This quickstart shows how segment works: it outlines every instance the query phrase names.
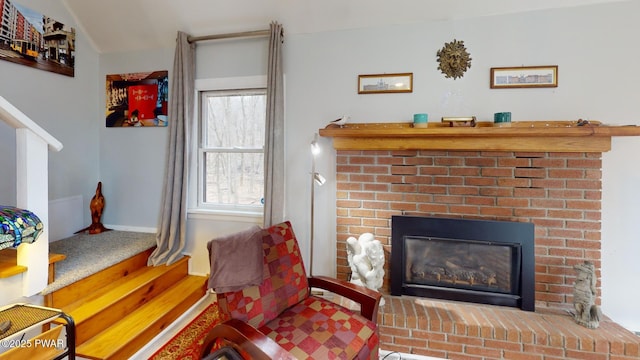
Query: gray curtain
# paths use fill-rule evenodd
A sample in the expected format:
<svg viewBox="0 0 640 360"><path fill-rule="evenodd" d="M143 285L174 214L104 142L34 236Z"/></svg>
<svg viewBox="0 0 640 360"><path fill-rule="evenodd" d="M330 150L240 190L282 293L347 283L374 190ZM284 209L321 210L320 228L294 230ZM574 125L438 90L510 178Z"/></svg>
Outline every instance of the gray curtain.
<svg viewBox="0 0 640 360"><path fill-rule="evenodd" d="M187 197L187 187L189 132L190 123L193 117L194 101L195 45L188 42L188 35L182 32L178 32L172 75L170 82L169 116L168 120L169 136L165 176L162 195L159 225L156 237L157 247L148 259L148 265L154 265L171 264L181 258L186 239Z"/></svg>
<svg viewBox="0 0 640 360"><path fill-rule="evenodd" d="M282 54L283 32L282 25L272 21L270 25L271 31L269 45L267 79L267 105L265 145L264 155L265 165L264 217L263 226L267 227L282 222L284 218L284 85L282 65Z"/></svg>

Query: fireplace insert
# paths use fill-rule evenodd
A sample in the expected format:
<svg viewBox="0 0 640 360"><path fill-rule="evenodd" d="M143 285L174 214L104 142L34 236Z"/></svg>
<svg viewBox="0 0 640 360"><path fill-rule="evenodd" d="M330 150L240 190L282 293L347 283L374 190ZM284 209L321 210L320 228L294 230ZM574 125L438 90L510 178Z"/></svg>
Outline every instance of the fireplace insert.
<svg viewBox="0 0 640 360"><path fill-rule="evenodd" d="M533 223L409 216L392 216L392 245L390 270L392 295L409 295L517 307L527 311L535 311L535 278L534 227Z"/></svg>

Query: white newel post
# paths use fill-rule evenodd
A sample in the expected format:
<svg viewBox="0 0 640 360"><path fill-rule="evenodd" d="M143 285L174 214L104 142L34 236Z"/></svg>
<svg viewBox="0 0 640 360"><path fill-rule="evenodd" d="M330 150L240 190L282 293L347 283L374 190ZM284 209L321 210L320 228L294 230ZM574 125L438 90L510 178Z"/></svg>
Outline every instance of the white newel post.
<svg viewBox="0 0 640 360"><path fill-rule="evenodd" d="M29 210L38 216L45 226L38 240L31 244L21 244L18 248L18 256L17 261L18 265L26 266L28 270L23 276L23 296L31 296L37 294L46 287L48 278L48 253L49 249L48 232L48 144L31 130L19 127L16 131L16 147L17 167L16 172L17 192L16 197L17 207Z"/></svg>
<svg viewBox="0 0 640 360"><path fill-rule="evenodd" d="M0 95L0 119L16 130L16 179L17 185L16 206L33 212L40 218L44 226L43 232L33 244L21 244L17 250L17 265L27 266L27 271L18 275L0 280L0 306L23 296L27 297L37 294L46 287L48 278L49 225L48 220L48 151L61 151L63 147L61 143L27 116Z"/></svg>

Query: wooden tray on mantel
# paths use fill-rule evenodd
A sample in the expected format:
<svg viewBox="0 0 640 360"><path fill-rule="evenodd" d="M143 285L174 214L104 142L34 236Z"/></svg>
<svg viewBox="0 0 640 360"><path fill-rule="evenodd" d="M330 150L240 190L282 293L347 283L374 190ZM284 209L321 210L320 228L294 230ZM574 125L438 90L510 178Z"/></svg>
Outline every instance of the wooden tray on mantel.
<svg viewBox="0 0 640 360"><path fill-rule="evenodd" d="M611 136L640 136L640 127L635 125L605 125L598 121L590 120L588 124L579 126L577 121L523 121L511 122L509 126L496 126L491 122L477 122L475 127L451 127L447 124L437 122L429 123L428 127L414 128L412 123L356 123L340 126L332 124L318 131L320 136L333 138L334 148L338 150L454 150L477 151L513 151L536 152L606 152L611 150Z"/></svg>

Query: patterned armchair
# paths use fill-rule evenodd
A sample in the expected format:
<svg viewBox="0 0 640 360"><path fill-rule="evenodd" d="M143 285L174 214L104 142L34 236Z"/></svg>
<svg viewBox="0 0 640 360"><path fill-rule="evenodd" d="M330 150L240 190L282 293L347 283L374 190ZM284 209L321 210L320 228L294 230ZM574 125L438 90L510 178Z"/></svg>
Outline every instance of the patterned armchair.
<svg viewBox="0 0 640 360"><path fill-rule="evenodd" d="M307 278L296 238L288 221L263 230L262 237L265 277L261 284L238 291L217 294L220 308L232 318L217 326L210 332L205 340L202 353L203 357L209 354L216 344L231 344L247 358L260 359L378 359L379 336L376 322L381 293L343 281L321 276ZM312 287L326 290L360 304L360 311L355 311L321 297L309 294Z"/></svg>

